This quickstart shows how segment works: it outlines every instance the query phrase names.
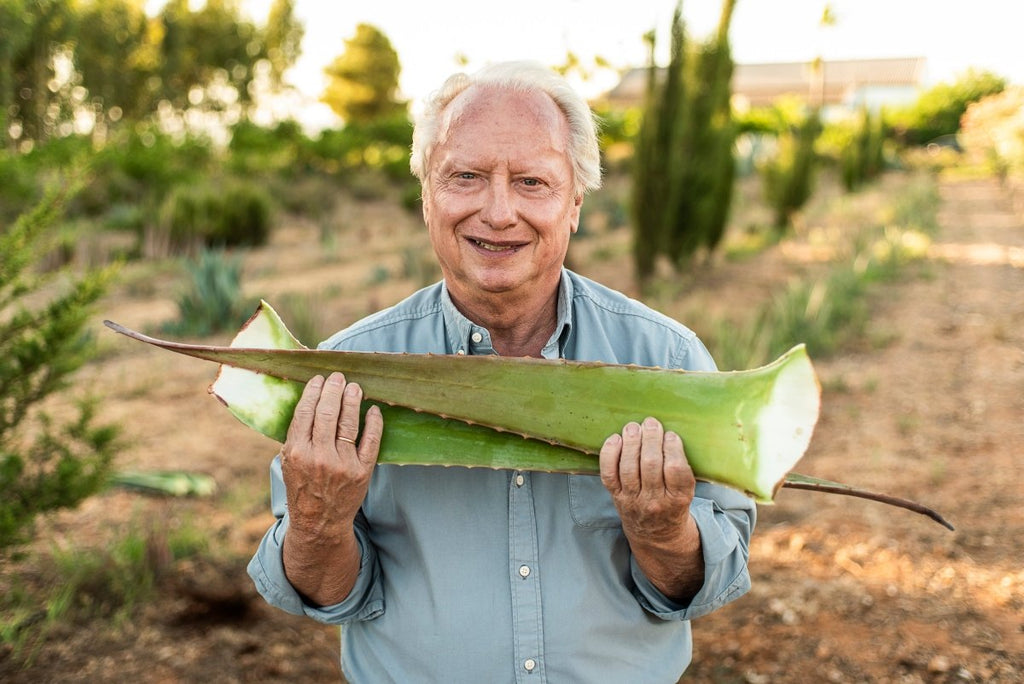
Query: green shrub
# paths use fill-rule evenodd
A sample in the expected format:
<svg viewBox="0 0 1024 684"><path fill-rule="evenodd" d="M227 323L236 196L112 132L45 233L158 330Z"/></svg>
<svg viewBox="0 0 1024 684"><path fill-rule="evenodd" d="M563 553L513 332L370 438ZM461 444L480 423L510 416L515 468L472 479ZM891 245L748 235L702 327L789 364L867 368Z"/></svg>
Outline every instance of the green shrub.
<svg viewBox="0 0 1024 684"><path fill-rule="evenodd" d="M331 173L348 173L375 170L381 172L390 180L404 182L410 180L409 161L412 138L412 125L405 113L396 116L363 123L350 123L341 129L325 129L311 145L311 152L316 159L319 167Z"/></svg>
<svg viewBox="0 0 1024 684"><path fill-rule="evenodd" d="M885 137L885 130L881 114L874 114L865 107L861 111L850 133L849 139L840 152L841 177L844 187L849 191L854 191L880 174L884 167L883 145Z"/></svg>
<svg viewBox="0 0 1024 684"><path fill-rule="evenodd" d="M794 213L802 207L812 194L817 160L815 150L815 142L821 131L820 112L815 109L804 114L802 118L779 136L776 155L761 166L765 199L774 211L774 227L779 234L783 233L790 227Z"/></svg>
<svg viewBox="0 0 1024 684"><path fill-rule="evenodd" d="M893 129L898 140L907 145L923 145L942 136L956 134L960 127L961 118L970 104L990 95L1002 92L1006 86L1006 80L990 72L970 70L951 83L940 83L923 93L912 106L893 111L887 115L888 125Z"/></svg>
<svg viewBox="0 0 1024 684"><path fill-rule="evenodd" d="M104 292L115 271L110 268L73 277L61 269L42 276L38 272L40 258L51 253L59 232L57 225L67 197L62 190L49 192L37 206L0 231L0 369L0 552L29 538L32 521L42 512L73 506L103 487L117 443L116 427L94 424L94 406L86 400L79 403L77 418L59 424L37 408L44 399L67 388L69 376L92 355L92 339L85 328L93 305Z"/></svg>
<svg viewBox="0 0 1024 684"><path fill-rule="evenodd" d="M217 247L260 246L266 244L270 235L272 214L270 201L266 194L251 184L230 179L224 183L210 182L178 187L167 196L159 212L160 233L168 240L172 252L189 252L201 247Z"/></svg>
<svg viewBox="0 0 1024 684"><path fill-rule="evenodd" d="M293 120L282 121L271 127L260 126L246 119L234 126L232 130L227 162L233 172L241 174L256 174L271 172L291 177L306 170L305 158L309 143L299 123Z"/></svg>
<svg viewBox="0 0 1024 684"><path fill-rule="evenodd" d="M255 307L242 296L241 287L242 264L239 257L229 255L222 250L212 250L202 249L196 258L187 262L188 280L186 287L177 300L179 318L175 321L164 325L164 331L180 335L205 336L228 330L235 330L241 326Z"/></svg>

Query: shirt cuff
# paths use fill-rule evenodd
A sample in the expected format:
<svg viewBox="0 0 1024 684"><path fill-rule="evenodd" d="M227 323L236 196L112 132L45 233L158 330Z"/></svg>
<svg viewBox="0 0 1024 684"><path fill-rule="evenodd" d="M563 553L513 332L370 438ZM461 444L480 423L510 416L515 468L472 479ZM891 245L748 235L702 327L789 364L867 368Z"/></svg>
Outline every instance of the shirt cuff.
<svg viewBox="0 0 1024 684"><path fill-rule="evenodd" d="M287 517L277 521L264 537L256 553L248 565L248 572L261 596L271 605L294 615L305 615L324 624L340 624L351 621L372 619L384 613L383 589L380 584L380 573L374 556L367 551L371 547L362 530L356 527L355 532L361 548L360 568L356 581L348 597L340 603L328 606L315 606L308 604L289 582L285 573L283 561L283 541L287 526Z"/></svg>
<svg viewBox="0 0 1024 684"><path fill-rule="evenodd" d="M747 566L749 534L753 525L754 503L736 491L727 493L743 500L737 508L750 510L749 516L729 514L712 499L695 497L691 505L691 511L700 532L705 569L704 585L688 604L683 605L668 598L650 582L631 555L630 566L637 600L645 610L664 620L690 620L712 612L749 591L751 585ZM723 488L715 486L715 496ZM744 519L749 520L749 525L741 524Z"/></svg>

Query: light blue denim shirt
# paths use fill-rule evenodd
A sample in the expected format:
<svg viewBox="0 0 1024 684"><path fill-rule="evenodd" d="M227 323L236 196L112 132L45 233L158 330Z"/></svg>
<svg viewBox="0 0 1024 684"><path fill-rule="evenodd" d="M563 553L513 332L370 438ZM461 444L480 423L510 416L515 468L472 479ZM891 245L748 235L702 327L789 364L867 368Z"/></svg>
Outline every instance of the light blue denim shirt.
<svg viewBox="0 0 1024 684"><path fill-rule="evenodd" d="M700 482L691 509L700 530L705 564L705 585L688 605L677 605L660 593L634 563L611 498L598 477L482 469L378 465L355 527L362 550L360 573L352 593L340 604L324 607L308 606L285 578L281 547L289 523L279 459L271 465L272 509L277 521L264 538L248 568L258 590L268 602L288 612L342 626L342 663L345 677L354 684L409 683L674 683L691 660L690 621L744 594L749 588L748 543L755 519L755 507L747 496L717 485ZM691 330L637 302L565 269L560 283L557 329L543 350L543 356L699 370L715 370L711 357ZM441 282L332 336L320 348L388 352L494 354L489 333L459 313Z"/></svg>

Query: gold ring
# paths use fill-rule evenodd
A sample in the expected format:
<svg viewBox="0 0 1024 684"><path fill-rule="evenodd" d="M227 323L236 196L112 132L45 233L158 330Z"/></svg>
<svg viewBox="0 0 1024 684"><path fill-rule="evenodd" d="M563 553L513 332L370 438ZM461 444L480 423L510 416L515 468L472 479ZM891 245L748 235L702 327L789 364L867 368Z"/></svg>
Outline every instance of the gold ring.
<svg viewBox="0 0 1024 684"><path fill-rule="evenodd" d="M336 439L343 441L353 445L356 445L356 440L352 439L346 437L340 436Z"/></svg>

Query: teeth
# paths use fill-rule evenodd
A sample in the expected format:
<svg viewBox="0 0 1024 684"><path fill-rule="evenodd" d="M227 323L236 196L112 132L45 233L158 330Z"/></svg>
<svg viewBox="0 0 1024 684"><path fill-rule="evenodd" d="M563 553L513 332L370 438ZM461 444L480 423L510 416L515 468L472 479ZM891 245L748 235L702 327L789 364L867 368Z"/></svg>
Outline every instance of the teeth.
<svg viewBox="0 0 1024 684"><path fill-rule="evenodd" d="M472 240L475 244L489 251L496 252L508 251L509 250L514 249L514 247L508 246L499 246L485 243L477 240Z"/></svg>

